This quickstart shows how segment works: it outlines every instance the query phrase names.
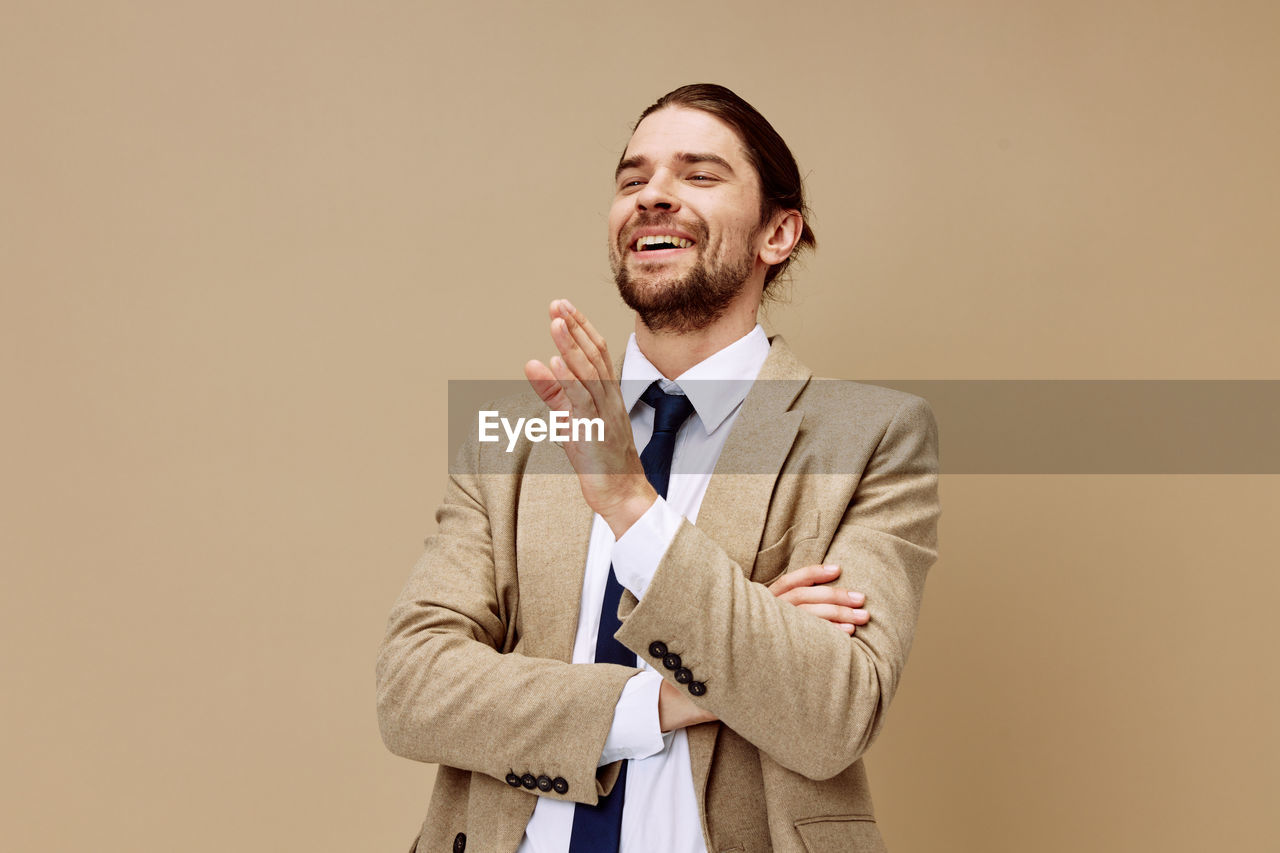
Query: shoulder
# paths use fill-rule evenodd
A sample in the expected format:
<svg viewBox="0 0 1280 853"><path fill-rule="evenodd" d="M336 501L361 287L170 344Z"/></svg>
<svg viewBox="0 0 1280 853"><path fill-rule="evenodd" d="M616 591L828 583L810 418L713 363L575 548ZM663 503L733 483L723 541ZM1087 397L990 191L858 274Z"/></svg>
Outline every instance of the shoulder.
<svg viewBox="0 0 1280 853"><path fill-rule="evenodd" d="M915 469L936 470L938 454L937 425L930 405L923 397L890 388L845 380L815 378L810 380L796 400L793 409L803 413L801 436L805 455L822 460L821 469L832 471L862 471L873 457Z"/></svg>
<svg viewBox="0 0 1280 853"><path fill-rule="evenodd" d="M808 439L825 439L834 445L874 445L888 434L918 434L927 438L936 435L936 423L930 404L922 397L891 388L843 379L815 377L779 335L771 338L771 354L759 378L777 393L771 395L790 401L789 410L803 413L802 431ZM761 388L762 395L770 388Z"/></svg>
<svg viewBox="0 0 1280 853"><path fill-rule="evenodd" d="M866 422L900 420L919 422L932 418L932 411L928 401L919 396L891 388L847 380L814 377L810 380L797 398L795 407L820 419L855 419Z"/></svg>
<svg viewBox="0 0 1280 853"><path fill-rule="evenodd" d="M785 395L787 387L800 387L792 407L812 412L820 418L826 416L841 417L856 413L862 418L891 417L899 413L911 418L918 418L930 410L928 404L922 397L885 387L842 379L816 377L791 349L781 335L775 335L770 340L770 352L758 378L767 386L777 384Z"/></svg>

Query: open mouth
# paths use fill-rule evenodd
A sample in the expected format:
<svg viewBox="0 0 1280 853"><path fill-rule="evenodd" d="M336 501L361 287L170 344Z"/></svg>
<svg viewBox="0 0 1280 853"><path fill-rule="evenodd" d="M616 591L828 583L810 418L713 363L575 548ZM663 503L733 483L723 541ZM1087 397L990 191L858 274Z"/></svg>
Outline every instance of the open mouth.
<svg viewBox="0 0 1280 853"><path fill-rule="evenodd" d="M632 245L632 250L638 253L655 252L688 248L694 246L694 241L673 235L651 235L637 238Z"/></svg>

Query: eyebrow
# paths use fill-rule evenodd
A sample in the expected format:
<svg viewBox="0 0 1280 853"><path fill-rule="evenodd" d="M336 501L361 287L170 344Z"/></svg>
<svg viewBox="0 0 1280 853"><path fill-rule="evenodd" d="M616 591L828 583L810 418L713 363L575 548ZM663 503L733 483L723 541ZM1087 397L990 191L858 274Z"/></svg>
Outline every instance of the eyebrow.
<svg viewBox="0 0 1280 853"><path fill-rule="evenodd" d="M674 159L685 164L708 163L714 164L734 175L734 170L727 160L717 154L706 152L679 152L674 155ZM641 168L649 163L649 159L641 154L620 160L615 171L615 180L626 170L634 168Z"/></svg>

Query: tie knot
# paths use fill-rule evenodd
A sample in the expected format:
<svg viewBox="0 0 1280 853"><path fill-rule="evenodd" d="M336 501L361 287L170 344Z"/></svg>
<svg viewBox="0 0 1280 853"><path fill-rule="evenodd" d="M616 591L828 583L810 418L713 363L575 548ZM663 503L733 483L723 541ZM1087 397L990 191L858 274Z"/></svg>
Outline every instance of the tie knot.
<svg viewBox="0 0 1280 853"><path fill-rule="evenodd" d="M674 433L695 409L686 395L668 394L662 390L658 381L654 381L642 395L641 399L655 410L654 433Z"/></svg>

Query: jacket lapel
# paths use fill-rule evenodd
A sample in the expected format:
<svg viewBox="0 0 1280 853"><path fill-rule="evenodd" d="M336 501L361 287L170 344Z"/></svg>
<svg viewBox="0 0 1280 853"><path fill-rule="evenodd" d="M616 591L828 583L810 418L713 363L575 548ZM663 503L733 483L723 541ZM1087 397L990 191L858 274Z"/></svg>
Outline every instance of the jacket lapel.
<svg viewBox="0 0 1280 853"><path fill-rule="evenodd" d="M537 646L524 646L528 654L571 662L576 634L582 588L594 514L583 498L577 477L561 447L549 441L532 445L521 486L517 532L517 556L521 590L517 624L537 626L529 638Z"/></svg>
<svg viewBox="0 0 1280 853"><path fill-rule="evenodd" d="M795 356L780 336L774 336L768 356L739 413L719 459L698 514L697 526L724 549L729 557L749 575L770 509L770 497L780 470L791 449L803 421L803 413L789 408L812 374ZM698 725L687 730L692 776L701 800L705 802L706 785L720 724Z"/></svg>
<svg viewBox="0 0 1280 853"><path fill-rule="evenodd" d="M794 356L779 335L771 339L770 352L755 383L744 401L718 462L699 511L697 525L722 547L733 560L749 572L760 542L774 485L783 463L790 452L803 419L803 412L790 410L791 404L812 375Z"/></svg>

